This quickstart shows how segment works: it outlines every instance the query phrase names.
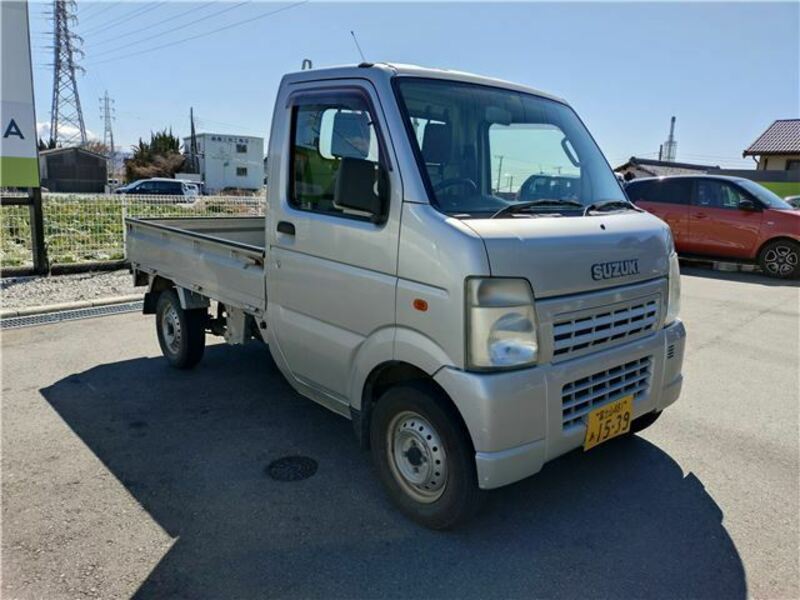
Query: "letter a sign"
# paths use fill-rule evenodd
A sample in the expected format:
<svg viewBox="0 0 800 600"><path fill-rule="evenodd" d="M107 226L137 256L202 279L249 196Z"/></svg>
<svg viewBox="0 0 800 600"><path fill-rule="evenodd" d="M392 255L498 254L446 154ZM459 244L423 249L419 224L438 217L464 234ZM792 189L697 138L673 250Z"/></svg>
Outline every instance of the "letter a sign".
<svg viewBox="0 0 800 600"><path fill-rule="evenodd" d="M30 46L27 2L16 0L0 0L0 54L2 62L0 66L1 75L0 98L0 187L39 187L39 175Z"/></svg>

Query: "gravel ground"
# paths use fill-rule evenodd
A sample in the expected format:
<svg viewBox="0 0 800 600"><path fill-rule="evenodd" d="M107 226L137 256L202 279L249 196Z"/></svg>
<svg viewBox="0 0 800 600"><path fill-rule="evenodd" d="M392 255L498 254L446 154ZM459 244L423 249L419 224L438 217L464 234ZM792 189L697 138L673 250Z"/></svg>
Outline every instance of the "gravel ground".
<svg viewBox="0 0 800 600"><path fill-rule="evenodd" d="M13 309L67 302L98 299L106 297L121 296L142 293L144 288L133 288L131 274L126 270L41 277L25 277L7 278L0 280L0 298L3 309Z"/></svg>

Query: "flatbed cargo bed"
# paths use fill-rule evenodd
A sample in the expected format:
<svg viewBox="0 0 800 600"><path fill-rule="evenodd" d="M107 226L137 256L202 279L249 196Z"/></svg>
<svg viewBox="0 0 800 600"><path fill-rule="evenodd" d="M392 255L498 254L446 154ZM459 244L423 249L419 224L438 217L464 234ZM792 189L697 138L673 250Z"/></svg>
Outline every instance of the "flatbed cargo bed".
<svg viewBox="0 0 800 600"><path fill-rule="evenodd" d="M263 216L250 217L126 218L126 232L129 257L133 269L165 278L179 286L252 314L264 314L266 306L264 262L265 254L265 220Z"/></svg>

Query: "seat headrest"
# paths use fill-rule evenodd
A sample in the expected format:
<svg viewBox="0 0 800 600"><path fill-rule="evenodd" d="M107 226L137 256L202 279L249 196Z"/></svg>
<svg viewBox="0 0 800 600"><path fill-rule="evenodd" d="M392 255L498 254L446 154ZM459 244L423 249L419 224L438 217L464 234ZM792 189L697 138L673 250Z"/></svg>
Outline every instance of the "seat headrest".
<svg viewBox="0 0 800 600"><path fill-rule="evenodd" d="M331 152L334 156L342 158L347 157L364 159L369 155L370 141L369 119L366 112L338 112L334 115L331 148Z"/></svg>
<svg viewBox="0 0 800 600"><path fill-rule="evenodd" d="M429 123L425 126L422 148L422 154L426 163L443 164L448 163L451 155L452 137L451 126L447 123Z"/></svg>
<svg viewBox="0 0 800 600"><path fill-rule="evenodd" d="M381 198L377 191L376 181L377 165L367 160L350 157L344 157L341 161L336 178L334 194L334 206L364 212L375 216L380 213Z"/></svg>

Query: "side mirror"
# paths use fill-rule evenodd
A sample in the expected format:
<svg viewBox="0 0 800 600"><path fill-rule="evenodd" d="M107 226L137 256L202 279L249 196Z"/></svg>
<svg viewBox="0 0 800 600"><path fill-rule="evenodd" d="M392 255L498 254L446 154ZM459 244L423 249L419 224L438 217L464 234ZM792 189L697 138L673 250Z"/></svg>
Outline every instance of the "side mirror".
<svg viewBox="0 0 800 600"><path fill-rule="evenodd" d="M377 223L383 220L385 200L388 188L383 168L368 160L344 156L341 160L336 180L333 203L336 207L360 216L364 216Z"/></svg>
<svg viewBox="0 0 800 600"><path fill-rule="evenodd" d="M742 199L738 204L738 209L745 211L757 211L761 208L753 201L749 199Z"/></svg>

